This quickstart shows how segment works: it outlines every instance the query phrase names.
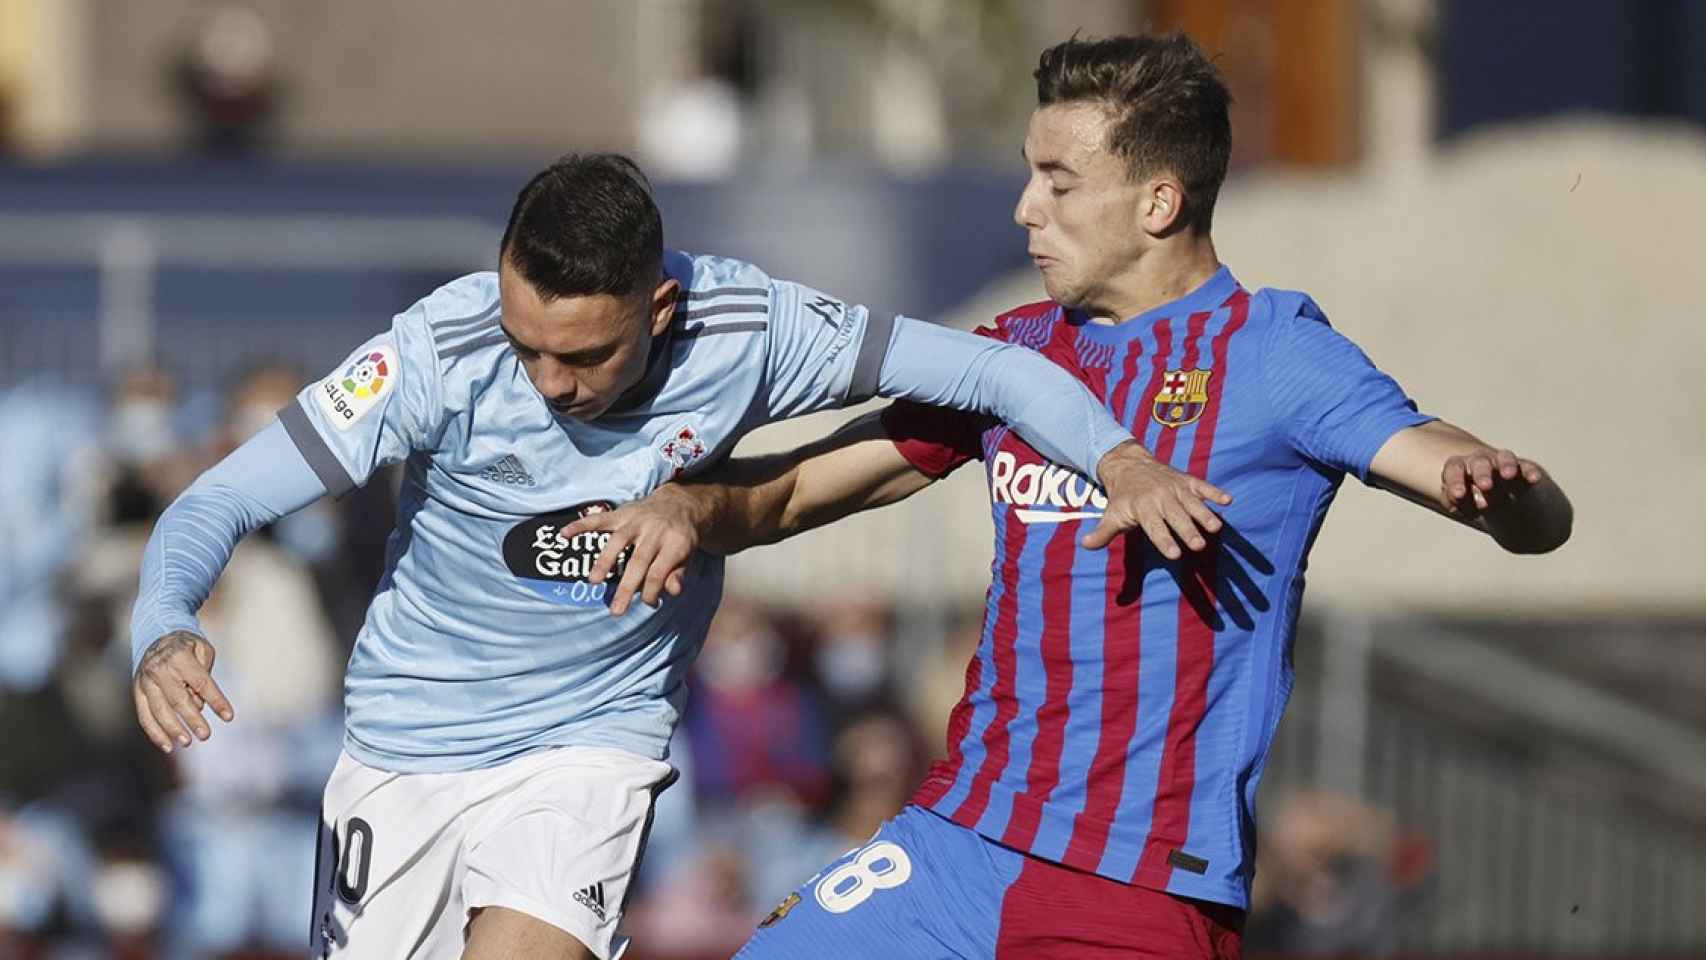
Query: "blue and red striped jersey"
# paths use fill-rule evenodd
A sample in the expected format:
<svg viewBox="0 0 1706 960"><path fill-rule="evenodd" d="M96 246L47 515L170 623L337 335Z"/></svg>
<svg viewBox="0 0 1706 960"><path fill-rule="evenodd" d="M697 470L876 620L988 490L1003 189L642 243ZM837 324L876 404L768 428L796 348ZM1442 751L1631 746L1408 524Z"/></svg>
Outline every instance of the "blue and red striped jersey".
<svg viewBox="0 0 1706 960"><path fill-rule="evenodd" d="M1119 324L1099 324L1049 301L1002 314L985 334L1040 351L1087 383L1157 459L1219 485L1235 497L1209 550L1170 562L1136 532L1097 552L1078 545L1105 507L1105 496L1086 477L1049 462L999 422L901 402L883 414L888 434L911 463L937 477L974 458L984 460L991 496L996 543L981 643L949 725L947 758L932 767L914 801L1003 844L1078 869L1171 893L1246 907L1255 854L1255 800L1262 769L1292 684L1291 656L1308 552L1345 472L1366 480L1370 460L1392 434L1430 419L1302 294L1270 289L1249 293L1223 267L1198 290Z"/></svg>

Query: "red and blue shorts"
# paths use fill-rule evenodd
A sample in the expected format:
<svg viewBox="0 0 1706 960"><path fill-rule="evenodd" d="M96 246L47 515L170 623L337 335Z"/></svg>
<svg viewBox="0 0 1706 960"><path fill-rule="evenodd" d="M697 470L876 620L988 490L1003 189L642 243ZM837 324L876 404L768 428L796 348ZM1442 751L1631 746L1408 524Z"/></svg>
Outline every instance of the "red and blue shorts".
<svg viewBox="0 0 1706 960"><path fill-rule="evenodd" d="M945 960L949 958L1120 960L1163 957L1169 960L1235 960L1242 955L1243 911L1230 906L1183 898L1081 872L1007 848L925 809L911 805L883 826L868 844L846 854L796 890L768 917L737 956L737 960L836 960L877 957L887 960Z"/></svg>

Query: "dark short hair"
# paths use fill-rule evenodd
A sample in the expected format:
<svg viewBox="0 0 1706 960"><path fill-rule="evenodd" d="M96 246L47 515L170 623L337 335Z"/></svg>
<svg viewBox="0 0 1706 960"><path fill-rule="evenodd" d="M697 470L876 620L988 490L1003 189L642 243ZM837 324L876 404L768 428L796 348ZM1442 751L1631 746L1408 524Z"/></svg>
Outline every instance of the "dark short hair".
<svg viewBox="0 0 1706 960"><path fill-rule="evenodd" d="M499 253L544 299L601 294L626 295L655 279L662 263L662 221L643 171L626 156L607 154L566 154L530 180L520 191L503 235Z"/></svg>
<svg viewBox="0 0 1706 960"><path fill-rule="evenodd" d="M1081 102L1102 103L1111 113L1108 148L1124 160L1133 181L1163 171L1177 176L1186 188L1185 223L1201 233L1209 229L1218 192L1226 174L1231 148L1231 132L1228 111L1231 97L1218 70L1195 42L1181 32L1093 39L1074 38L1044 50L1035 73L1039 106Z"/></svg>

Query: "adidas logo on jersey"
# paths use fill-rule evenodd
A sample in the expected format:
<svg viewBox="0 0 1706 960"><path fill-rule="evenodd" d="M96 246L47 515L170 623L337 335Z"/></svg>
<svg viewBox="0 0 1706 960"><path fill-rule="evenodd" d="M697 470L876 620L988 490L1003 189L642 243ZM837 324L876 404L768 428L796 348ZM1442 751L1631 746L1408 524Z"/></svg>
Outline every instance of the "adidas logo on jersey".
<svg viewBox="0 0 1706 960"><path fill-rule="evenodd" d="M518 486L534 486L535 482L517 456L510 454L482 470L480 475L485 479L501 483Z"/></svg>
<svg viewBox="0 0 1706 960"><path fill-rule="evenodd" d="M1020 464L1012 452L999 451L990 465L991 496L994 502L1018 506L1017 517L1023 523L1054 523L1077 519L1098 518L1108 505L1106 495L1077 472L1048 462Z"/></svg>
<svg viewBox="0 0 1706 960"><path fill-rule="evenodd" d="M574 899L587 908L602 922L607 919L604 886L601 881L593 884L574 893Z"/></svg>

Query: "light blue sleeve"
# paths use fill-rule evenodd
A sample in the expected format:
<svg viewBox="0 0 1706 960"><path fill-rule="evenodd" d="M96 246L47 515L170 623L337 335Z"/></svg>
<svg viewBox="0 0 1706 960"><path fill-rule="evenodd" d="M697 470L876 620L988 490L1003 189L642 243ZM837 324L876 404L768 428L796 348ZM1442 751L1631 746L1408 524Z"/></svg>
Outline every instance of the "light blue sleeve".
<svg viewBox="0 0 1706 960"><path fill-rule="evenodd" d="M905 317L897 318L877 383L879 395L992 415L1012 427L1019 435L1054 462L1070 466L1094 481L1101 458L1117 445L1134 437L1080 381L1036 351Z"/></svg>
<svg viewBox="0 0 1706 960"><path fill-rule="evenodd" d="M328 492L277 419L200 477L164 511L145 546L138 594L131 618L132 665L134 669L150 643L177 629L202 634L196 615L240 540L249 533L315 501Z"/></svg>
<svg viewBox="0 0 1706 960"><path fill-rule="evenodd" d="M1266 340L1262 367L1271 406L1293 448L1312 460L1355 475L1367 483L1369 467L1377 451L1398 431L1436 419L1422 413L1394 379L1380 370L1356 344L1330 326L1320 308L1307 296L1296 292L1265 290L1258 295L1273 297L1275 323Z"/></svg>
<svg viewBox="0 0 1706 960"><path fill-rule="evenodd" d="M773 420L862 402L878 395L993 415L1008 424L1045 455L1094 479L1103 454L1132 437L1082 383L1035 351L921 321L871 311L792 282L772 281L772 307L769 320L768 411Z"/></svg>

